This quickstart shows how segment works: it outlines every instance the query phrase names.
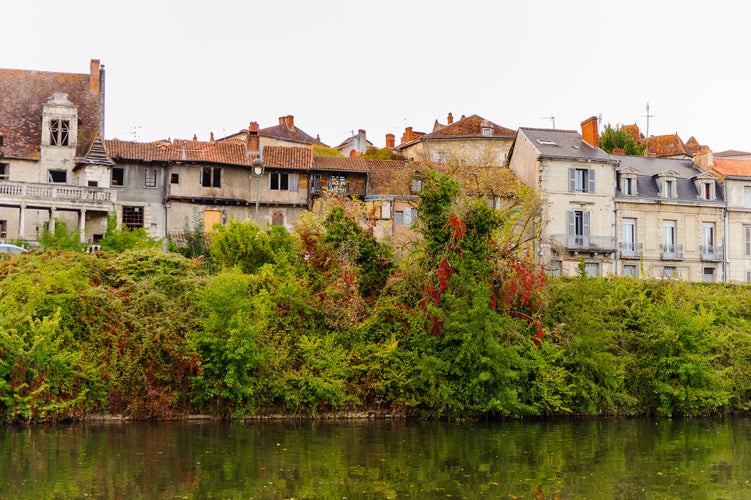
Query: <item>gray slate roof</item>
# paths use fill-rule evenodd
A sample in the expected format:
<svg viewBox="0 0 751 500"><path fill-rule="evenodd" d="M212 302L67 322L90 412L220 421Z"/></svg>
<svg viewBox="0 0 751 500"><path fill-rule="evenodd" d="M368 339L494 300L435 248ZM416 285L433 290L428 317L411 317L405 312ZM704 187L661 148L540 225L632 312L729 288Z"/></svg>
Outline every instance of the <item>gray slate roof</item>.
<svg viewBox="0 0 751 500"><path fill-rule="evenodd" d="M525 135L533 146L541 156L545 157L566 158L585 160L597 160L613 162L614 160L613 156L601 150L586 143L576 131L528 128L520 128L519 132Z"/></svg>
<svg viewBox="0 0 751 500"><path fill-rule="evenodd" d="M676 173L677 200L688 201L708 201L699 199L699 194L694 179L697 175L707 174L694 166L692 159L676 159L653 157L647 157L623 155L612 155L621 162L617 169L618 173L630 168L637 171L637 198L661 198L659 194L658 175L670 171ZM713 202L723 202L722 191L718 188L715 193L716 198Z"/></svg>

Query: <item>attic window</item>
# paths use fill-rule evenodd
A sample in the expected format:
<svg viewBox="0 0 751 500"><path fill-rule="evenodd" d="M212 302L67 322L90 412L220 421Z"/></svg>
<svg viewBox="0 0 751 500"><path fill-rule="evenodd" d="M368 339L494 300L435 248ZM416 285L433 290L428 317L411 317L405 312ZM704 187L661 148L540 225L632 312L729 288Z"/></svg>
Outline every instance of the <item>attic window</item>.
<svg viewBox="0 0 751 500"><path fill-rule="evenodd" d="M557 145L554 141L546 139L537 139L537 142L542 145L550 145L555 146Z"/></svg>
<svg viewBox="0 0 751 500"><path fill-rule="evenodd" d="M69 134L70 122L67 120L51 120L50 125L50 145L55 146L69 146Z"/></svg>
<svg viewBox="0 0 751 500"><path fill-rule="evenodd" d="M482 132L481 132L483 136L491 136L493 135L493 131L492 127L482 127Z"/></svg>

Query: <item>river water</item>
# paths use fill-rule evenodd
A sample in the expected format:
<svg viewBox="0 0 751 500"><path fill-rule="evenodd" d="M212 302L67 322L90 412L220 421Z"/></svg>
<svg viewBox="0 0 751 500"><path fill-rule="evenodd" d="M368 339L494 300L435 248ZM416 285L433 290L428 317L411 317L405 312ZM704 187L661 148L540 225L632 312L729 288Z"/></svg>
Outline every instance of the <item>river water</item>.
<svg viewBox="0 0 751 500"><path fill-rule="evenodd" d="M61 498L158 499L189 498L243 499L478 498L580 499L623 498L695 498L720 499L751 498L751 420L743 418L669 420L618 419L445 423L393 420L355 421L115 423L0 428L0 498L43 499Z"/></svg>

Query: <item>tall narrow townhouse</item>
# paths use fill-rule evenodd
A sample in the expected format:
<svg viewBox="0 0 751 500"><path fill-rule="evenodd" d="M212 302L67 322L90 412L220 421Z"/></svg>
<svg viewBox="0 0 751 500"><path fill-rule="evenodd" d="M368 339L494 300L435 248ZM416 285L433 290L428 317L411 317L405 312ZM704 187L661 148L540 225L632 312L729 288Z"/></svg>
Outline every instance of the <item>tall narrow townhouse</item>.
<svg viewBox="0 0 751 500"><path fill-rule="evenodd" d="M617 273L628 276L680 279L695 281L721 281L725 279L724 264L725 255L723 243L725 232L724 222L725 204L714 175L695 167L693 160L630 156L619 156L620 162L617 173L618 188L616 198L618 236Z"/></svg>
<svg viewBox="0 0 751 500"><path fill-rule="evenodd" d="M582 134L569 130L559 130L520 128L509 157L509 167L524 184L539 191L545 202L539 228L540 235L535 250L537 257L551 274L576 275L582 267L590 277L615 274L616 240L616 227L614 198L616 171L618 160L597 147L599 137L597 118L592 117L582 122Z"/></svg>
<svg viewBox="0 0 751 500"><path fill-rule="evenodd" d="M716 174L726 202L725 235L726 247L725 263L726 267L726 281L751 283L751 156L740 152L731 152L723 157L715 157L710 149L705 149L694 157L695 163L701 168Z"/></svg>

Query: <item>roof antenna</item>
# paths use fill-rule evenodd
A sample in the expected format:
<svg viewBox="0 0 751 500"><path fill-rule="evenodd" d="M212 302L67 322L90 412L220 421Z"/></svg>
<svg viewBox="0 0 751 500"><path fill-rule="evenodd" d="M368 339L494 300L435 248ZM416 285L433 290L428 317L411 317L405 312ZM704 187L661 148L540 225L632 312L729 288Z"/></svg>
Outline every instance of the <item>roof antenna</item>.
<svg viewBox="0 0 751 500"><path fill-rule="evenodd" d="M646 117L646 138L650 137L649 134L649 119L655 115L650 115L650 109L648 101L646 104L646 115L643 115L643 117Z"/></svg>
<svg viewBox="0 0 751 500"><path fill-rule="evenodd" d="M541 119L546 119L551 120L552 124L552 129L555 130L555 117L551 115L551 116L542 117Z"/></svg>

